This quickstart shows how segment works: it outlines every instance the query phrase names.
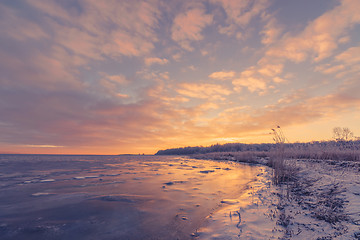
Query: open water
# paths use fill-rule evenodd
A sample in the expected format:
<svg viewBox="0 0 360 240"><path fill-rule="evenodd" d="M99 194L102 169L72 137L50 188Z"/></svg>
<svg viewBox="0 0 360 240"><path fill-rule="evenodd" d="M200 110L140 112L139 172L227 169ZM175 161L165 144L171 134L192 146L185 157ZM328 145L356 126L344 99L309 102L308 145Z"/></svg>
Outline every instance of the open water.
<svg viewBox="0 0 360 240"><path fill-rule="evenodd" d="M0 239L85 239L89 240L94 239L193 239L198 228L202 226L209 215L222 207L221 199L238 197L258 173L258 167L230 162L191 159L186 157L170 156L117 156L41 155L0 155Z"/></svg>

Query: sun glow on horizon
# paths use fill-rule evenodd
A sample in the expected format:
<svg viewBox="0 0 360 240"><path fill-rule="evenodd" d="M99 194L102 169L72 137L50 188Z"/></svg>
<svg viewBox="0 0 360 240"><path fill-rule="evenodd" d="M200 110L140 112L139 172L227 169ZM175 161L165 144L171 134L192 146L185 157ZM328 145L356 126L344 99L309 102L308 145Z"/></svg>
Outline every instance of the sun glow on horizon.
<svg viewBox="0 0 360 240"><path fill-rule="evenodd" d="M290 142L302 142L331 140L333 127L349 127L356 136L360 136L360 57L360 0L341 0L295 1L285 4L281 0L241 1L236 0L166 1L161 0L107 1L50 1L1 1L0 6L0 131L0 153L108 154L137 153L153 154L162 149L189 146L208 146L213 144L231 142L254 143L272 142L270 129L280 124Z"/></svg>

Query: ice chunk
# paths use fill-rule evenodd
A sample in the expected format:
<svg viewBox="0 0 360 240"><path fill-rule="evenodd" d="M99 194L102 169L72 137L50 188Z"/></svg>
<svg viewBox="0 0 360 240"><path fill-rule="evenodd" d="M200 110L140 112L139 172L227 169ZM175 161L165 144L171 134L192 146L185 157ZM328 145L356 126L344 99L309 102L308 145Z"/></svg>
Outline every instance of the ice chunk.
<svg viewBox="0 0 360 240"><path fill-rule="evenodd" d="M45 179L43 180L39 181L41 182L54 182L56 180L54 179Z"/></svg>
<svg viewBox="0 0 360 240"><path fill-rule="evenodd" d="M239 200L235 199L224 199L220 202L222 203L229 204L235 204L239 202Z"/></svg>
<svg viewBox="0 0 360 240"><path fill-rule="evenodd" d="M41 196L54 195L54 193L40 192L32 194L32 196L36 196L34 197Z"/></svg>

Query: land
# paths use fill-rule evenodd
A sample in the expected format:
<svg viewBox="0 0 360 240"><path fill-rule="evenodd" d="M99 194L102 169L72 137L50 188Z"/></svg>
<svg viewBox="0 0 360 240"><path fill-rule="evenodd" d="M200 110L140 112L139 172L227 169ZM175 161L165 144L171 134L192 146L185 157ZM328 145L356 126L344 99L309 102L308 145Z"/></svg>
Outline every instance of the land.
<svg viewBox="0 0 360 240"><path fill-rule="evenodd" d="M317 240L340 239L360 239L360 163L358 159L358 152L341 151L332 149L331 153L325 151L319 152L313 151L281 152L277 151L261 152L257 151L237 152L217 152L191 155L192 157L204 159L224 160L269 166L252 186L256 186L239 199L239 204L222 212L222 216L232 219L237 218L236 226L239 230L238 236L247 239L312 239ZM222 238L215 234L208 231L211 227L199 233L199 239L234 239L225 234ZM282 161L281 169L277 169L273 161ZM337 160L327 159L321 159L321 156L333 156ZM282 176L275 181L274 181L275 176ZM220 232L225 229L216 229ZM280 175L275 172L280 170ZM200 237L203 233L206 237Z"/></svg>

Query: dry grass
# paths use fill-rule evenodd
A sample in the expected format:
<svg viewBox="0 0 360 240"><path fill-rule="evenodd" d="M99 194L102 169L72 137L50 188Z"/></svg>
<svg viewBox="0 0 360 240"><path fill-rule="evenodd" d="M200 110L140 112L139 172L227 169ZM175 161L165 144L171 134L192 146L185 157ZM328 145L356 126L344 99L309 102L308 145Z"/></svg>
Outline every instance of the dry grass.
<svg viewBox="0 0 360 240"><path fill-rule="evenodd" d="M341 193L345 191L338 183L332 185L328 188L320 189L313 189L313 185L320 179L307 179L303 178L295 182L294 182L291 193L294 199L301 205L309 209L312 213L313 217L322 220L331 224L334 224L341 221L348 220L348 216L344 212L344 200L340 197L339 197Z"/></svg>

